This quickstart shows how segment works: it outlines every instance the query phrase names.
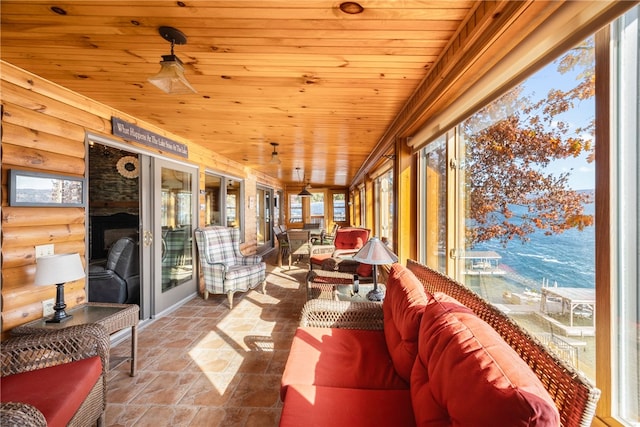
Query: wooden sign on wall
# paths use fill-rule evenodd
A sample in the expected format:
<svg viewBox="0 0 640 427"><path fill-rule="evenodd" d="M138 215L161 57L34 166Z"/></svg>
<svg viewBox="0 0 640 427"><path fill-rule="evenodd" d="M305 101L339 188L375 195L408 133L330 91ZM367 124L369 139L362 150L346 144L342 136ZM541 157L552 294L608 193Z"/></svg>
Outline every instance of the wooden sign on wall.
<svg viewBox="0 0 640 427"><path fill-rule="evenodd" d="M186 158L188 157L188 146L184 144L177 142L145 129L133 124L112 116L112 133L125 139L135 141L151 147L170 152Z"/></svg>

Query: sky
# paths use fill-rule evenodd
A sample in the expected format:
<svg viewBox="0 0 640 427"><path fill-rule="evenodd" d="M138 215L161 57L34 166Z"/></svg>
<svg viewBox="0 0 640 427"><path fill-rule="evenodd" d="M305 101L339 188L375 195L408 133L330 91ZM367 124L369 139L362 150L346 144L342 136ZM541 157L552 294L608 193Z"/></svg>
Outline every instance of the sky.
<svg viewBox="0 0 640 427"><path fill-rule="evenodd" d="M526 80L524 84L524 94L536 94L536 100L546 95L550 89L568 90L577 84L577 72L569 72L561 75L557 70L557 66L555 62L548 65ZM585 155L575 158L569 158L552 162L548 167L555 174L570 172L569 185L574 190L590 190L595 188L595 162L588 163ZM595 117L595 99L582 100L573 109L559 116L560 119L567 122L573 127L583 126Z"/></svg>

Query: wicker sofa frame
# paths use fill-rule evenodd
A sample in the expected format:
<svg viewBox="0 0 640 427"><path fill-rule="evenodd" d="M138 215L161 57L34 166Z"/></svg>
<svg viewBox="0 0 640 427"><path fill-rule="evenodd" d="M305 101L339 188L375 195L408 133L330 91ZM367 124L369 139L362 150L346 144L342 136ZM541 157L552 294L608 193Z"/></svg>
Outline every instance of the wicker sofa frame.
<svg viewBox="0 0 640 427"><path fill-rule="evenodd" d="M567 364L552 353L534 337L496 308L461 284L448 277L412 260L407 260L407 266L421 282L428 293L443 292L454 298L472 310L479 317L492 326L529 366L538 377L558 408L562 427L586 427L591 425L600 392L585 376ZM302 310L300 326L383 330L383 316L382 305L374 303L339 301L316 299L307 302Z"/></svg>
<svg viewBox="0 0 640 427"><path fill-rule="evenodd" d="M0 351L2 377L84 359L98 355L101 360L102 374L67 426L85 427L96 424L101 427L104 423L104 413L106 406L107 378L108 373L110 341L107 331L99 324L84 324L53 331L49 331L16 337L3 341ZM33 406L18 402L8 402L0 404L0 425L47 426L44 416Z"/></svg>

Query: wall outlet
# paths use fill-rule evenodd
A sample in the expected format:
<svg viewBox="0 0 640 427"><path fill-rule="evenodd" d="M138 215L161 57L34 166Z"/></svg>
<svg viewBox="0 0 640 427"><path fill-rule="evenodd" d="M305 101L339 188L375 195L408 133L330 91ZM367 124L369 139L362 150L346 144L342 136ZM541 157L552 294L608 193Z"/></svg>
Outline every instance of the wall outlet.
<svg viewBox="0 0 640 427"><path fill-rule="evenodd" d="M45 317L54 314L54 310L55 300L56 299L52 298L47 300L42 301L43 311L43 317Z"/></svg>
<svg viewBox="0 0 640 427"><path fill-rule="evenodd" d="M35 255L36 259L43 256L53 255L54 253L54 244L44 244L46 245L41 245L35 246Z"/></svg>

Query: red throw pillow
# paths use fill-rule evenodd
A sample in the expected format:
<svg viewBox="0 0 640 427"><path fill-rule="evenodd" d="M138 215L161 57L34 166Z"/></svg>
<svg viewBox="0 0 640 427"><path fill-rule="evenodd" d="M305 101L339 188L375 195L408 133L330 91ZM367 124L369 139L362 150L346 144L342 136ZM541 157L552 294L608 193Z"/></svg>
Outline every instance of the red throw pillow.
<svg viewBox="0 0 640 427"><path fill-rule="evenodd" d="M359 263L359 264L356 270L356 274L361 277L371 277L372 275L373 266L369 264Z"/></svg>
<svg viewBox="0 0 640 427"><path fill-rule="evenodd" d="M420 328L417 358L411 374L411 393L417 424L423 426L443 426L460 427L464 426L485 427L493 426L528 427L534 425L538 427L556 427L560 425L558 411L553 401L536 375L494 329L457 301L445 294L435 293L425 308Z"/></svg>

